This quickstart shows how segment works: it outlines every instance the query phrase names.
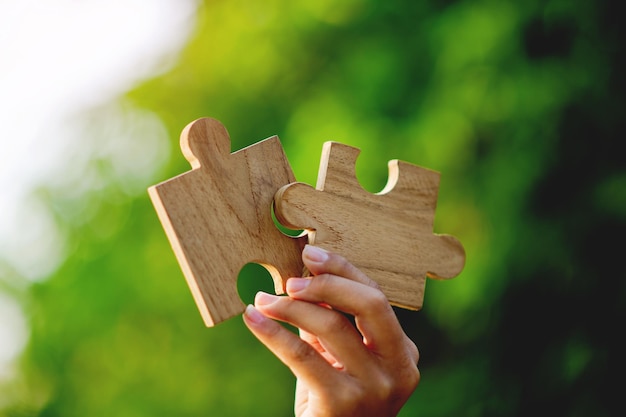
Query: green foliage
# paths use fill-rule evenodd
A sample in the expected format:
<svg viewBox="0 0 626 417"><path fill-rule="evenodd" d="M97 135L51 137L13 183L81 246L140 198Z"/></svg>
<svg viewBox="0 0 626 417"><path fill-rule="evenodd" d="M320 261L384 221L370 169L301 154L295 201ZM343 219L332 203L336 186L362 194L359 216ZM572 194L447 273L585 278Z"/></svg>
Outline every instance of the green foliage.
<svg viewBox="0 0 626 417"><path fill-rule="evenodd" d="M466 247L468 259L463 275L449 282L428 282L423 312L397 311L405 329L420 347L422 382L401 416L514 416L542 412L573 416L614 416L620 395L608 382L625 370L619 328L625 317L626 293L619 263L621 246L612 243L626 230L625 169L615 143L623 137L623 53L614 2L564 1L539 2L366 0L293 2L284 0L220 2L207 0L199 10L197 31L173 69L131 91L126 99L132 107L153 111L163 123L170 139L171 158L154 182L190 169L178 149L178 134L187 123L203 115L220 119L230 131L234 150L278 133L298 179L314 185L322 142L332 139L362 148L356 171L365 188L374 192L382 189L387 179L386 161L397 158L440 171L442 176L435 231L457 235ZM27 301L32 335L14 396L17 401L4 412L5 416L291 415L293 376L247 332L239 318L205 330L146 194L129 192L114 171L102 174L108 185L79 198L65 199L69 190L55 190L47 195L70 239L72 251L65 265L47 280L33 286ZM268 274L247 266L239 287L244 299L270 284ZM85 205L92 208L87 222L62 214Z"/></svg>

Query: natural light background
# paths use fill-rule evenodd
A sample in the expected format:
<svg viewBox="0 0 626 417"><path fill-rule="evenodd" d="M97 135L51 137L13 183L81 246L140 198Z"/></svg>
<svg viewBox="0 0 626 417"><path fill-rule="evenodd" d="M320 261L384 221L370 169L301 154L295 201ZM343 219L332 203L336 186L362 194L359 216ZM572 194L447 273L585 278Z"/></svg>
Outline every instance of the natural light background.
<svg viewBox="0 0 626 417"><path fill-rule="evenodd" d="M468 259L462 274L453 280L428 280L422 311L395 310L406 333L419 346L422 381L401 412L400 417L487 416L509 417L542 413L572 416L612 417L623 408L621 386L610 382L624 373L626 344L619 328L626 320L626 281L622 280L621 247L615 239L626 232L626 167L620 146L626 130L625 27L617 1L563 0L504 2L497 0L416 1L412 0L194 0L41 0L0 0L0 305L0 416L126 417L151 416L284 416L292 414L294 378L289 369L249 332L240 317L206 330L145 188L190 169L177 143L182 127L203 115L219 119L230 132L232 151L277 134L298 180L314 184L323 141L334 140L360 148L356 177L371 191L381 190L388 177L387 161L396 158L441 172L434 233L450 233L463 243ZM244 268L236 284L243 300L250 300L266 279L257 269Z"/></svg>
<svg viewBox="0 0 626 417"><path fill-rule="evenodd" d="M168 69L194 28L194 12L197 6L197 0L99 0L83 1L61 0L0 0L0 144L0 378L10 376L10 365L26 341L28 332L15 294L30 282L44 278L62 262L65 254L63 236L36 195L36 190L42 186L71 184L79 194L82 188L97 187L97 179L82 176L81 167L94 155L114 157L117 170L128 178L127 193L146 192L133 184L142 184L167 155L165 132L157 118L144 112L128 116L129 109L116 99L140 80ZM98 138L85 138L81 111L101 107L114 126ZM137 123L142 126L140 138L134 136ZM127 146L118 146L122 141L128 141Z"/></svg>

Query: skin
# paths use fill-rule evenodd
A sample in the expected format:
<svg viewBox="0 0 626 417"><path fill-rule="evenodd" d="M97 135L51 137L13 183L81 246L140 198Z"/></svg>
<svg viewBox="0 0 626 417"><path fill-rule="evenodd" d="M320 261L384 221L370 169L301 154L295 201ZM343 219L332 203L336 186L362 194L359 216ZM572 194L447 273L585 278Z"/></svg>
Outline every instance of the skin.
<svg viewBox="0 0 626 417"><path fill-rule="evenodd" d="M261 292L256 295L254 306L248 306L244 315L244 321L253 334L290 368L296 377L295 416L300 417L332 417L345 416L374 417L395 417L419 383L420 375L417 365L419 358L418 348L404 333L388 301L375 282L339 255L308 245L302 254L304 263L313 276L304 278L290 278L286 283L287 296L277 296ZM274 320L286 322L300 329L299 337ZM345 315L353 316L355 325Z"/></svg>

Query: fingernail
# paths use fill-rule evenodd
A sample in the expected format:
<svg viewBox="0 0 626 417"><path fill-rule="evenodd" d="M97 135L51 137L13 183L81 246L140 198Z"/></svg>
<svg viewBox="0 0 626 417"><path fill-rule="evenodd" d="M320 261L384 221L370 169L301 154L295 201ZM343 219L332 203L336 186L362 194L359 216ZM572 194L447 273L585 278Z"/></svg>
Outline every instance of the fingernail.
<svg viewBox="0 0 626 417"><path fill-rule="evenodd" d="M321 263L325 262L328 258L328 252L318 247L309 245L307 244L303 251L304 256L309 260L316 263Z"/></svg>
<svg viewBox="0 0 626 417"><path fill-rule="evenodd" d="M301 291L308 287L310 285L311 281L310 279L302 278L290 278L287 282L286 284L287 292L291 294L294 293Z"/></svg>
<svg viewBox="0 0 626 417"><path fill-rule="evenodd" d="M274 295L269 294L261 291L258 291L255 297L255 303L253 303L257 306L267 306L272 304L277 301L279 297Z"/></svg>
<svg viewBox="0 0 626 417"><path fill-rule="evenodd" d="M245 310L244 315L248 320L249 321L255 324L260 324L267 319L266 318L266 317L261 313L253 306L248 304Z"/></svg>

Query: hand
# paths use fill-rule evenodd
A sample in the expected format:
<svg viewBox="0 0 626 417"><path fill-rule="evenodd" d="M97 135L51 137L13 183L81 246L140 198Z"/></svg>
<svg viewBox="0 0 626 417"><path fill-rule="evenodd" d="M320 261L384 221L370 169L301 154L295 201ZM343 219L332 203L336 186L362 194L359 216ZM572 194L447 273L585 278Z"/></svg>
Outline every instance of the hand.
<svg viewBox="0 0 626 417"><path fill-rule="evenodd" d="M395 417L419 383L420 375L417 365L419 354L416 345L405 335L388 301L375 282L340 256L307 244L303 252L303 261L314 277L288 279L286 286L288 296L277 296L259 292L255 299L255 306L248 306L244 315L244 321L254 335L288 366L297 378L295 412L297 417L335 417L339 416L378 417ZM301 330L299 337L270 318L289 323ZM344 313L354 317L355 327Z"/></svg>

